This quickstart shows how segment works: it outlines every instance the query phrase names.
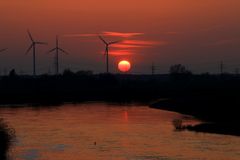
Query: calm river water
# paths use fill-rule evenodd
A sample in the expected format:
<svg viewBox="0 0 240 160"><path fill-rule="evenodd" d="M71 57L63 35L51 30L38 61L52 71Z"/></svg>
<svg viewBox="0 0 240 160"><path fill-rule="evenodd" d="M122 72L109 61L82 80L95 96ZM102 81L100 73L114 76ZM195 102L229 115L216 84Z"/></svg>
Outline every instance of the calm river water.
<svg viewBox="0 0 240 160"><path fill-rule="evenodd" d="M60 107L42 108L35 109L27 107L17 108L0 108L0 116L9 126L15 129L17 138L15 145L12 148L10 155L13 160L240 160L240 137L222 135L190 132L186 131L180 132L175 131L172 122L175 119L180 119L184 118L185 123L199 123L198 121L180 114L151 108L147 106L133 105L120 105L101 103L85 103L76 105L68 104Z"/></svg>

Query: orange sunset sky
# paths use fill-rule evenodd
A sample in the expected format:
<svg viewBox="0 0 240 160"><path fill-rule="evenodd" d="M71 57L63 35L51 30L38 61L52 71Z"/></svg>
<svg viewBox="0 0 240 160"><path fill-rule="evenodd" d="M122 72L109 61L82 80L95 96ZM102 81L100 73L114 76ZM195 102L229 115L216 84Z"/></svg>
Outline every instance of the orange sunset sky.
<svg viewBox="0 0 240 160"><path fill-rule="evenodd" d="M14 68L20 73L32 73L32 58L31 51L27 56L25 53L30 44L30 41L25 30L29 29L36 40L48 42L48 46L39 46L37 49L37 73L54 72L53 59L53 54L45 54L48 50L54 47L56 33L60 36L60 46L71 54L69 55L61 55L60 60L61 69L70 68L73 70L92 70L96 73L105 71L105 61L103 53L105 45L95 35L102 34L108 41L122 40L121 43L112 46L110 50L110 63L112 72L117 72L117 64L121 59L129 60L132 64L132 73L151 73L150 67L152 62L156 63L158 73L167 73L170 65L178 63L184 64L195 73L208 72L217 73L220 61L224 61L225 65L225 71L232 72L240 66L240 0L86 0L0 0L0 49L5 48L10 48L6 51L1 53L0 58L0 72Z"/></svg>

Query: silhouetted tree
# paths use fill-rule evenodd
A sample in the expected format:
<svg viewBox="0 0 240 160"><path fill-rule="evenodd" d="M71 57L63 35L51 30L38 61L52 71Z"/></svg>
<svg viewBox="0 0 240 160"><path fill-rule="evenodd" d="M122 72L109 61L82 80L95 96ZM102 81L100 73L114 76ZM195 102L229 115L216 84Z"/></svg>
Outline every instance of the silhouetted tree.
<svg viewBox="0 0 240 160"><path fill-rule="evenodd" d="M65 69L63 73L63 76L74 76L76 74L73 72L69 69Z"/></svg>
<svg viewBox="0 0 240 160"><path fill-rule="evenodd" d="M176 130L182 130L184 128L183 125L183 121L180 119L174 119L176 120L172 120L174 121L172 122Z"/></svg>
<svg viewBox="0 0 240 160"><path fill-rule="evenodd" d="M170 72L169 70L170 74L192 74L192 72L186 68L186 67L181 64L175 64L177 65L172 65L170 68Z"/></svg>
<svg viewBox="0 0 240 160"><path fill-rule="evenodd" d="M9 128L3 121L4 120L0 119L0 159L2 160L6 160L7 158L7 153L12 143L14 138L15 138L15 134L14 130Z"/></svg>
<svg viewBox="0 0 240 160"><path fill-rule="evenodd" d="M77 70L76 75L81 76L86 76L93 75L93 72L91 71L78 71Z"/></svg>
<svg viewBox="0 0 240 160"><path fill-rule="evenodd" d="M15 69L12 69L9 73L10 78L11 77L13 77L17 76Z"/></svg>

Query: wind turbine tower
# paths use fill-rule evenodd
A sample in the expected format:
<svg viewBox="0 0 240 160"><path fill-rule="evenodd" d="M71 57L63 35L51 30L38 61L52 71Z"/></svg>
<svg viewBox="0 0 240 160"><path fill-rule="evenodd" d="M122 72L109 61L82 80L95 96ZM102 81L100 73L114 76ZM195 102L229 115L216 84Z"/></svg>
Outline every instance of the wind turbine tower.
<svg viewBox="0 0 240 160"><path fill-rule="evenodd" d="M67 54L69 53L59 47L59 43L58 36L56 36L56 47L50 50L48 53L50 53L54 51L56 51L55 54L55 70L56 68L55 72L56 70L56 75L60 74L59 73L59 51L63 52L63 53Z"/></svg>
<svg viewBox="0 0 240 160"><path fill-rule="evenodd" d="M31 45L30 46L26 52L26 55L32 48L33 54L33 76L36 76L36 45L47 45L47 43L43 42L39 42L34 40L29 30L27 30L27 32L31 41Z"/></svg>
<svg viewBox="0 0 240 160"><path fill-rule="evenodd" d="M105 53L106 59L106 73L109 73L109 47L114 44L118 43L121 41L108 42L104 40L102 36L99 36L100 40L106 45Z"/></svg>

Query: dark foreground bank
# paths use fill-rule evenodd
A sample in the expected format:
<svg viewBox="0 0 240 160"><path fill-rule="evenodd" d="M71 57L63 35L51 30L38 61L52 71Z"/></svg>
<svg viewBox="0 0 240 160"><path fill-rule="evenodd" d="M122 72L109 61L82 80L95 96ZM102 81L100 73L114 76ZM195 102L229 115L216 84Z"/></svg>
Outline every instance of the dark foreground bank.
<svg viewBox="0 0 240 160"><path fill-rule="evenodd" d="M236 75L186 75L182 74L172 75L139 75L105 74L98 74L76 73L69 72L62 75L53 76L49 75L31 76L24 76L12 75L0 77L0 104L38 104L42 105L49 104L59 104L69 102L98 101L110 101L129 102L134 101L136 102L143 101L147 102L161 98L168 98L177 97L185 95L187 96L192 95L214 95L218 94L223 96L232 96L240 98L240 76Z"/></svg>
<svg viewBox="0 0 240 160"><path fill-rule="evenodd" d="M152 104L151 107L161 109L178 112L184 114L192 115L193 116L204 121L204 123L194 126L181 126L177 129L185 129L198 132L202 132L222 134L233 135L240 136L240 128L239 124L240 120L239 111L239 100L233 97L222 96L216 95L202 95L200 96L195 96L181 97L169 99L161 100L157 102Z"/></svg>
<svg viewBox="0 0 240 160"><path fill-rule="evenodd" d="M3 160L7 160L8 156L8 152L10 148L11 144L12 145L14 137L15 133L14 135L14 130L9 128L5 123L5 122L2 121L4 120L0 120L0 159Z"/></svg>

